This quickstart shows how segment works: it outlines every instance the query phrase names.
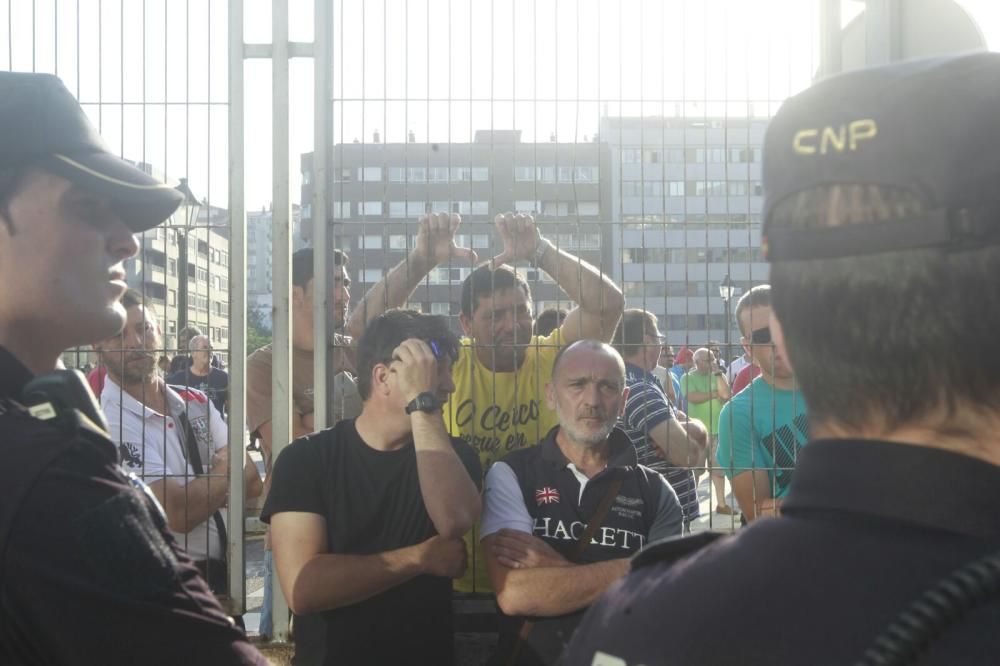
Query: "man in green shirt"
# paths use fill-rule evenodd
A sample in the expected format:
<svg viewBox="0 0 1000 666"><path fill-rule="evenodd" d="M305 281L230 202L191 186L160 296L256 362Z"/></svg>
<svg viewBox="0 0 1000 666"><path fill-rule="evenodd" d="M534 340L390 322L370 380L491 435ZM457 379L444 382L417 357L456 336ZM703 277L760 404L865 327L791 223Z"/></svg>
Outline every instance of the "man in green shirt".
<svg viewBox="0 0 1000 666"><path fill-rule="evenodd" d="M724 373L708 348L700 348L693 354L694 368L680 379L681 392L688 405L687 413L690 418L700 420L707 427L709 436L708 459L708 467L717 498L716 512L720 514L731 515L733 510L727 503L725 497L725 477L717 462L716 456L718 444L719 422L723 404L731 398L730 388Z"/></svg>

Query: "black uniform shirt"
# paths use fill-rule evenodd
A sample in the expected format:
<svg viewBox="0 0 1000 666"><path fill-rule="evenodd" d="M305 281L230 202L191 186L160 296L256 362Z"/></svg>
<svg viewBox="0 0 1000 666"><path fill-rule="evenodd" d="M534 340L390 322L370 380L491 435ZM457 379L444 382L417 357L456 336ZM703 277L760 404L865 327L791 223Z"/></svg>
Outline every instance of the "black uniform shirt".
<svg viewBox="0 0 1000 666"><path fill-rule="evenodd" d="M34 664L265 664L265 660L230 622L192 564L167 531L159 510L139 484L125 475L118 464L117 451L105 433L72 413L69 426L35 419L13 402L33 376L17 359L0 346L0 573L0 665Z"/></svg>
<svg viewBox="0 0 1000 666"><path fill-rule="evenodd" d="M720 538L682 562L686 547L708 539L700 535L652 547L638 556L631 574L617 584L589 611L568 650L568 664L614 663L623 666L668 664L709 666L715 664L823 665L856 663L895 617L930 586L964 564L1000 550L1000 467L939 449L875 441L829 440L813 442L802 450L781 518L760 520L733 537ZM921 665L996 663L1000 658L1000 603L994 602L972 612L933 644Z"/></svg>

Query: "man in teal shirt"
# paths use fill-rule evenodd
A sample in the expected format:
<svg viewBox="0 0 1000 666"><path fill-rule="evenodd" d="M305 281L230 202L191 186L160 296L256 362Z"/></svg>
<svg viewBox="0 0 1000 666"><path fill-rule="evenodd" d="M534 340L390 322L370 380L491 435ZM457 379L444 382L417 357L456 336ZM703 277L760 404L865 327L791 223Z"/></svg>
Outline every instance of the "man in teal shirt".
<svg viewBox="0 0 1000 666"><path fill-rule="evenodd" d="M769 285L761 285L748 291L739 301L735 315L743 335L742 343L753 364L760 368L761 375L723 407L720 418L718 460L720 466L731 482L734 494L748 522L762 515L776 515L789 486L799 450L807 442L808 428L806 405L789 365L770 342L771 295Z"/></svg>
<svg viewBox="0 0 1000 666"><path fill-rule="evenodd" d="M708 431L707 463L717 498L716 513L728 515L733 514L733 509L727 504L725 496L725 476L717 460L720 419L724 403L731 398L730 389L724 374L714 356L708 348L700 348L693 355L694 368L680 379L681 392L687 403L687 415L704 423Z"/></svg>

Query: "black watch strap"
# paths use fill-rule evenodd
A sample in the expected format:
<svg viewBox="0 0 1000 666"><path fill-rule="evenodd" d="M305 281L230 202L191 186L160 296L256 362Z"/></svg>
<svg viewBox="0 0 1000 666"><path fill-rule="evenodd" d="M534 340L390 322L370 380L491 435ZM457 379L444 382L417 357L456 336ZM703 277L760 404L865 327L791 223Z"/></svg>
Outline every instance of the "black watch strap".
<svg viewBox="0 0 1000 666"><path fill-rule="evenodd" d="M443 403L437 397L433 392L422 392L407 405L405 409L407 415L417 411L421 411L429 413L436 411L441 407Z"/></svg>

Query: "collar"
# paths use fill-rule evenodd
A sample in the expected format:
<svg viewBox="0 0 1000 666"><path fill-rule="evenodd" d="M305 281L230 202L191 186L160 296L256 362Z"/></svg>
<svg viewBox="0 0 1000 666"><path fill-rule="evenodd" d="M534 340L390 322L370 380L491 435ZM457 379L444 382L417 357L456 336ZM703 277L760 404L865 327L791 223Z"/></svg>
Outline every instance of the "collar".
<svg viewBox="0 0 1000 666"><path fill-rule="evenodd" d="M153 416L162 417L167 416L146 406L120 387L109 375L106 379L104 388L102 392L102 398L107 398L112 408L120 407L123 411L127 411L143 419ZM172 389L164 383L163 384L168 405L172 416L184 411L184 403L182 398Z"/></svg>
<svg viewBox="0 0 1000 666"><path fill-rule="evenodd" d="M18 359L4 347L0 346L0 396L19 399L24 388L34 377L33 373Z"/></svg>
<svg viewBox="0 0 1000 666"><path fill-rule="evenodd" d="M1000 521L996 509L1000 504L1000 467L957 453L923 446L868 440L818 440L800 450L791 487L782 507L783 513L793 514L816 510L863 514L935 529L994 540L1000 533Z"/></svg>
<svg viewBox="0 0 1000 666"><path fill-rule="evenodd" d="M616 426L609 435L609 460L606 468L636 466L638 462L635 448L625 432ZM542 459L551 463L560 469L567 467L570 463L561 450L556 441L556 436L560 427L557 425L550 430L546 436L539 444Z"/></svg>
<svg viewBox="0 0 1000 666"><path fill-rule="evenodd" d="M625 362L626 374L626 379L635 381L636 380L650 381L654 380L658 381L655 375L639 366L627 361Z"/></svg>

